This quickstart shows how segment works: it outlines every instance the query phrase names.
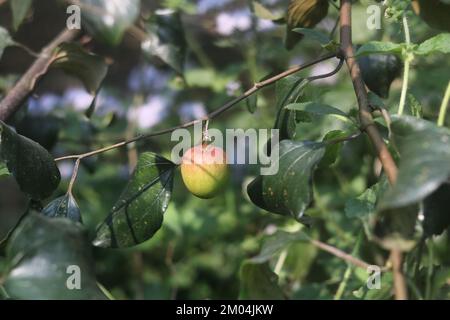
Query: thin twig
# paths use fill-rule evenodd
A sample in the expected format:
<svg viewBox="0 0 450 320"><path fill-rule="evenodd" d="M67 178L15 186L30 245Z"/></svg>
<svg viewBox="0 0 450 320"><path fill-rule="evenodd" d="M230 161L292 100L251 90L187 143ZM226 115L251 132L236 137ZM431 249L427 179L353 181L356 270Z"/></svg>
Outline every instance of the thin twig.
<svg viewBox="0 0 450 320"><path fill-rule="evenodd" d="M351 16L351 11L352 5L351 0L341 0L340 17L340 27L341 49L346 61L350 74L358 102L359 108L359 117L361 125L369 137L376 149L378 157L391 184L395 184L397 177L397 167L392 157L377 128L374 124L368 100L366 88L361 76L361 72L358 64L354 56L354 51L352 43ZM393 268L395 295L396 299L407 299L407 288L402 269L402 252L397 250L391 250L391 259Z"/></svg>
<svg viewBox="0 0 450 320"><path fill-rule="evenodd" d="M0 103L0 120L5 121L19 109L25 99L30 95L34 88L36 82L39 77L46 73L52 61L54 50L62 43L70 41L78 35L79 30L64 30L49 44L45 47L34 62L26 72L8 93Z"/></svg>
<svg viewBox="0 0 450 320"><path fill-rule="evenodd" d="M446 113L448 106L450 98L450 81L449 81L440 107L439 115L437 123L438 126L442 126L444 125Z"/></svg>
<svg viewBox="0 0 450 320"><path fill-rule="evenodd" d="M56 158L55 161L84 158L99 154L134 142L169 133L178 129L187 128L201 122L215 118L248 97L261 89L274 83L281 79L293 74L313 65L332 58L337 55L334 53L330 53L312 61L302 65L294 66L283 72L263 81L255 83L252 88L249 89L241 95L233 99L221 107L201 118L176 126L164 129L146 134L142 134L130 139L102 148L82 154L72 155ZM315 80L323 77L324 75L309 77L310 80ZM325 75L328 76L334 74L334 71Z"/></svg>

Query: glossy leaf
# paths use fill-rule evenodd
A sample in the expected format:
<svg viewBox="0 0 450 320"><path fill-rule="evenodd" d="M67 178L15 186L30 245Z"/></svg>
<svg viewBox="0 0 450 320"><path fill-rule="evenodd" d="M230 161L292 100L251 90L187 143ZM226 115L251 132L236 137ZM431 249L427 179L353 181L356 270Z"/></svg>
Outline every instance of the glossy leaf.
<svg viewBox="0 0 450 320"><path fill-rule="evenodd" d="M403 48L405 45L404 44L400 44L388 42L375 41L371 41L367 43L366 43L357 49L355 56L358 57L367 55L378 54L389 54L389 53L401 55Z"/></svg>
<svg viewBox="0 0 450 320"><path fill-rule="evenodd" d="M140 11L140 0L81 0L82 22L85 28L95 37L111 45L118 45L120 42L126 30L134 23L138 16Z"/></svg>
<svg viewBox="0 0 450 320"><path fill-rule="evenodd" d="M71 194L67 194L63 196L56 199L51 202L42 210L42 214L46 216L54 218L57 217L61 217L68 218L74 221L78 222L82 222L80 210L74 198Z"/></svg>
<svg viewBox="0 0 450 320"><path fill-rule="evenodd" d="M442 33L438 35L427 40L422 43L415 49L414 53L418 55L427 55L439 52L440 53L446 54L450 53L450 33Z"/></svg>
<svg viewBox="0 0 450 320"><path fill-rule="evenodd" d="M371 54L373 55L360 57L358 60L360 66L363 79L368 88L382 98L387 98L389 95L389 91L391 84L395 78L399 77L401 72L402 66L400 59L394 55L386 54Z"/></svg>
<svg viewBox="0 0 450 320"><path fill-rule="evenodd" d="M170 10L157 10L146 26L147 34L147 38L141 45L143 51L147 57L151 57L156 56L181 75L183 72L186 53L186 42L183 28L179 12Z"/></svg>
<svg viewBox="0 0 450 320"><path fill-rule="evenodd" d="M1 59L5 48L15 45L14 41L13 40L6 29L0 26L0 59Z"/></svg>
<svg viewBox="0 0 450 320"><path fill-rule="evenodd" d="M9 239L6 250L6 257L8 265L4 286L9 296L14 299L106 299L96 282L90 244L87 237L87 233L79 224L63 218L52 219L31 211L20 223ZM78 267L80 274L80 289L69 289L71 285L76 284L75 279L71 278Z"/></svg>
<svg viewBox="0 0 450 320"><path fill-rule="evenodd" d="M90 94L94 95L96 94L108 71L108 67L104 58L88 52L78 45L73 43L66 43L59 46L57 57L52 64L52 67L61 68L67 73L77 77L82 81L86 89Z"/></svg>
<svg viewBox="0 0 450 320"><path fill-rule="evenodd" d="M60 181L60 173L52 156L41 146L37 143L27 138L16 133L4 123L0 121L0 156L6 164L9 171L15 178L21 189L32 198L36 200L44 199L50 196L58 186Z"/></svg>
<svg viewBox="0 0 450 320"><path fill-rule="evenodd" d="M395 185L386 193L381 202L381 208L393 208L400 207L416 203L422 200L433 192L450 177L450 130L440 127L429 121L409 116L394 116L392 121L391 128L395 145L400 153L400 160L398 177Z"/></svg>
<svg viewBox="0 0 450 320"><path fill-rule="evenodd" d="M284 140L279 143L279 158L278 163L279 169L277 173L273 175L263 175L259 176L248 185L247 190L249 196L252 202L259 207L265 210L275 213L294 217L296 220L301 221L305 211L311 204L313 199L312 182L313 172L317 165L324 155L325 151L325 144L321 143Z"/></svg>
<svg viewBox="0 0 450 320"><path fill-rule="evenodd" d="M239 298L252 300L253 299L262 300L266 299L275 300L281 300L285 299L283 293L278 285L278 276L272 272L267 264L252 263L251 261L246 261L241 265L240 274L240 291Z"/></svg>
<svg viewBox="0 0 450 320"><path fill-rule="evenodd" d="M13 22L13 26L14 30L17 30L21 24L26 15L30 8L32 3L32 0L13 0L9 1L12 13Z"/></svg>
<svg viewBox="0 0 450 320"><path fill-rule="evenodd" d="M128 184L120 197L105 220L98 228L93 244L100 247L127 247L136 245L150 239L161 226L163 221L163 215L167 208L171 195L173 183L173 176L175 164L164 158L155 154L147 152L142 154L139 158L137 166Z"/></svg>

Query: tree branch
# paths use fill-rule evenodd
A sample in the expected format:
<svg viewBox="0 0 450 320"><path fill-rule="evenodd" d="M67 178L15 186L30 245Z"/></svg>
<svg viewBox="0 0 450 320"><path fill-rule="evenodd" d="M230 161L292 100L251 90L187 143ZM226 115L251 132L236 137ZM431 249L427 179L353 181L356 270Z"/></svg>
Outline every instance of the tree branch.
<svg viewBox="0 0 450 320"><path fill-rule="evenodd" d="M51 42L42 50L39 56L21 78L9 92L0 103L0 120L5 121L17 111L23 102L32 92L38 78L47 72L48 68L52 62L54 50L61 44L72 40L76 37L79 31L77 30L66 30L63 31Z"/></svg>
<svg viewBox="0 0 450 320"><path fill-rule="evenodd" d="M323 61L336 57L336 53L329 53L305 64L294 66L283 72L263 81L255 83L252 88L249 89L241 95L233 99L221 107L202 118L198 119L176 126L145 134L139 135L130 139L108 146L82 154L72 155L56 158L55 161L58 161L72 159L81 159L95 155L120 147L124 146L137 141L146 139L172 132L178 129L187 128L192 126L198 123L212 119L218 116L261 89L274 83L281 79L307 68ZM308 78L311 81L334 75L341 67L343 62L342 58L336 69L329 73L322 75L313 76Z"/></svg>
<svg viewBox="0 0 450 320"><path fill-rule="evenodd" d="M397 173L397 167L388 149L376 127L374 124L373 119L369 105L366 88L361 76L361 72L358 64L354 56L354 51L352 43L351 14L351 0L341 0L340 17L340 34L342 55L344 56L347 66L349 70L359 107L359 117L362 128L367 134L372 142L385 172L391 184L396 183ZM402 300L407 299L407 290L406 284L402 270L402 252L398 250L392 250L390 258L392 262L394 281L395 295L396 299Z"/></svg>

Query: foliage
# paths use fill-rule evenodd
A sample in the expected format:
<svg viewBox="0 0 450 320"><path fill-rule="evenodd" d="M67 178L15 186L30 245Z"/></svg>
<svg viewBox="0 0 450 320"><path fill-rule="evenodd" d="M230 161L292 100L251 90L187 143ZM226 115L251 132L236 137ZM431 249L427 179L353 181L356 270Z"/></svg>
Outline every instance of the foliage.
<svg viewBox="0 0 450 320"><path fill-rule="evenodd" d="M367 101L375 119L369 125L379 131L398 167L397 181L391 186L361 123L357 102L366 101L366 94L354 86L338 51L341 36L332 30L339 14L336 1L227 1L227 5L217 2L158 1L150 4L143 1L77 0L82 12L82 36L56 46L44 74L34 74L29 97L17 104L15 116L0 122L0 298L22 299L179 299L391 299L396 296L388 250L400 248L404 257L403 271L411 299L450 299L450 246L448 204L450 193L450 133L445 116L447 96L450 35L442 25L431 21L424 1L353 2L355 57L368 92ZM182 183L176 161L170 159L176 139L169 136L175 127L187 127L195 145L209 140L206 131L197 136L190 125L209 115L209 133L234 128L279 129L279 142L269 136L254 143L273 156L280 150L272 165L279 169L269 176L261 173L262 164L229 164L231 179L216 198L206 200L193 197ZM64 14L67 1L51 0L52 10L39 1L14 1L0 8L0 97L10 96L25 62L17 57L28 54L30 64L41 56L27 46L43 30L62 30L61 19L42 19L42 14ZM366 30L366 6L374 3L385 11L382 30ZM381 290L369 290L367 264L383 267ZM69 290L71 282L69 266L78 266L82 271L81 290ZM325 54L330 55L294 74L288 65L311 62Z"/></svg>

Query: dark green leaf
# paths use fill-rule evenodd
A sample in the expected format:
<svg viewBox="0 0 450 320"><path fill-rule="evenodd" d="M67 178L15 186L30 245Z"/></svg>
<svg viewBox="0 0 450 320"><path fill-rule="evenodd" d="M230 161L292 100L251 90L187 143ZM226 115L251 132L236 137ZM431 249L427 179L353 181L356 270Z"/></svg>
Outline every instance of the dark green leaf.
<svg viewBox="0 0 450 320"><path fill-rule="evenodd" d="M167 208L171 195L173 183L173 176L175 164L164 158L155 154L147 152L142 154L139 158L137 166L131 179L120 197L103 223L98 227L96 237L93 242L94 246L105 247L129 247L143 242L151 238L155 233L161 227L164 213Z"/></svg>
<svg viewBox="0 0 450 320"><path fill-rule="evenodd" d="M371 91L369 91L368 94L369 105L373 108L384 108L386 107L384 102L383 101L380 96Z"/></svg>
<svg viewBox="0 0 450 320"><path fill-rule="evenodd" d="M405 44L401 44L386 42L374 41L372 41L360 46L355 55L357 57L368 55L377 54L387 54L391 53L396 54L401 54Z"/></svg>
<svg viewBox="0 0 450 320"><path fill-rule="evenodd" d="M256 111L257 107L257 95L256 93L250 96L246 99L246 104L247 108L250 113L254 113Z"/></svg>
<svg viewBox="0 0 450 320"><path fill-rule="evenodd" d="M281 231L279 231L274 234L266 238L262 246L262 248L259 254L251 259L251 262L256 263L263 263L267 262L275 255L287 247L291 244L297 242L302 242L309 241L309 237L303 232L294 232L296 233Z"/></svg>
<svg viewBox="0 0 450 320"><path fill-rule="evenodd" d="M31 211L21 222L11 236L7 245L6 256L8 263L8 268L4 286L10 297L14 299L106 299L98 287L96 282L90 244L87 238L87 233L79 224L63 218L52 219ZM71 288L73 271L71 271L71 266L79 267L81 289Z"/></svg>
<svg viewBox="0 0 450 320"><path fill-rule="evenodd" d="M81 6L82 16L81 20L87 30L97 38L109 44L114 45L119 44L122 39L123 35L128 28L133 25L139 14L140 10L140 0L81 0Z"/></svg>
<svg viewBox="0 0 450 320"><path fill-rule="evenodd" d="M384 176L380 181L364 191L361 195L355 198L350 199L346 202L345 209L345 213L348 218L364 218L370 215L375 214L376 210L376 205L379 198L385 191L388 187L388 181Z"/></svg>
<svg viewBox="0 0 450 320"><path fill-rule="evenodd" d="M80 210L73 196L69 193L64 196L58 198L49 203L43 210L42 213L43 215L54 218L55 217L61 217L68 218L74 221L78 222L82 222Z"/></svg>
<svg viewBox="0 0 450 320"><path fill-rule="evenodd" d="M37 143L27 138L16 133L0 120L0 147L1 145L0 156L5 162L9 171L14 176L22 191L26 193L32 198L37 200L44 199L51 195L58 186L60 181L60 173L52 156L41 146Z"/></svg>
<svg viewBox="0 0 450 320"><path fill-rule="evenodd" d="M3 52L5 48L11 46L15 45L14 41L13 41L8 32L6 29L0 26L0 59L2 58Z"/></svg>
<svg viewBox="0 0 450 320"><path fill-rule="evenodd" d="M17 30L25 17L31 6L32 2L32 0L12 0L10 1L9 1L12 13L13 21L13 26L14 30Z"/></svg>
<svg viewBox="0 0 450 320"><path fill-rule="evenodd" d="M147 24L146 27L148 36L146 40L142 42L141 46L144 53L149 57L156 56L181 75L183 72L186 53L186 42L183 28L179 12L170 10L166 10L158 10Z"/></svg>
<svg viewBox="0 0 450 320"><path fill-rule="evenodd" d="M424 206L423 211L424 218L423 225L425 236L438 235L442 233L446 229L450 226L450 218L449 207L448 202L450 198L450 183L444 183L435 191L424 200Z"/></svg>
<svg viewBox="0 0 450 320"><path fill-rule="evenodd" d="M371 54L373 55L360 57L358 60L360 66L363 79L368 88L382 98L387 98L389 94L389 91L392 81L400 75L402 66L400 59L394 55L382 54Z"/></svg>
<svg viewBox="0 0 450 320"><path fill-rule="evenodd" d="M396 184L383 197L381 204L381 208L393 208L400 207L416 203L422 200L433 192L450 177L450 130L438 126L431 122L410 116L394 116L391 126L394 142L400 154L399 172Z"/></svg>
<svg viewBox="0 0 450 320"><path fill-rule="evenodd" d="M324 155L325 151L325 144L323 143L293 141L289 140L282 140L279 145L279 159L277 162L279 168L278 172L272 175L263 175L259 176L248 185L247 190L249 196L252 202L259 207L268 211L275 213L293 217L300 222L305 211L311 204L313 199L312 184L313 171Z"/></svg>
<svg viewBox="0 0 450 320"><path fill-rule="evenodd" d="M240 290L239 299L262 299L281 300L285 299L283 293L278 285L278 278L276 274L272 272L267 264L252 263L251 261L244 261L240 270Z"/></svg>
<svg viewBox="0 0 450 320"><path fill-rule="evenodd" d="M301 97L303 90L309 82L308 80L294 76L291 76L283 79L277 82L276 85L277 111L278 110L274 128L279 130L279 136L280 140L295 138L296 129L297 111L286 109L285 106L294 103Z"/></svg>
<svg viewBox="0 0 450 320"><path fill-rule="evenodd" d="M83 83L85 87L90 94L96 94L100 86L108 71L108 67L103 58L94 54L85 51L82 47L77 44L71 43L65 43L60 46L56 60L52 63L52 67L62 68L66 72L79 78Z"/></svg>
<svg viewBox="0 0 450 320"><path fill-rule="evenodd" d="M414 53L418 55L427 55L438 52L440 53L444 53L445 54L450 53L450 33L442 33L438 35L427 40L422 43L415 49Z"/></svg>

